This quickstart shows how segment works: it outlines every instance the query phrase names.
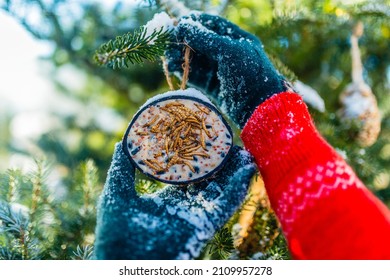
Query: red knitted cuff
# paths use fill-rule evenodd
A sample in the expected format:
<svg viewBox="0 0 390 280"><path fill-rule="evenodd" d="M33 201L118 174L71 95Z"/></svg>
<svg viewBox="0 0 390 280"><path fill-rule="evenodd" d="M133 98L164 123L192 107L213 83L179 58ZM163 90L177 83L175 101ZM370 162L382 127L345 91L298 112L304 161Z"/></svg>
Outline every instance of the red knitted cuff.
<svg viewBox="0 0 390 280"><path fill-rule="evenodd" d="M346 163L324 140L318 133L315 128L306 106L298 94L284 92L273 96L259 106L248 121L243 130L241 136L246 148L255 158L263 177L272 206L281 224L289 245L290 251L295 258L306 259L390 259L390 245L382 242L390 233L390 212L377 198L368 191L352 170Z"/></svg>
<svg viewBox="0 0 390 280"><path fill-rule="evenodd" d="M337 159L339 157L322 138L316 130L307 108L300 95L289 92L284 92L273 96L257 107L255 111L244 127L241 136L246 149L255 157L259 169L263 176L266 183L270 181L277 185L281 174L286 174L303 163L304 161L312 159L313 154L315 154L316 161L321 161L322 156L329 160L329 153L333 154Z"/></svg>

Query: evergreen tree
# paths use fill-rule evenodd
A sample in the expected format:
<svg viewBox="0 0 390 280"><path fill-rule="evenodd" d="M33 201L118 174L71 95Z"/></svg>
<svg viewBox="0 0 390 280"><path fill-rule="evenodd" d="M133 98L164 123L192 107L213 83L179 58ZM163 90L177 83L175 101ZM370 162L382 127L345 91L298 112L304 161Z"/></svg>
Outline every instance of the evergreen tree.
<svg viewBox="0 0 390 280"><path fill-rule="evenodd" d="M101 189L114 147L114 143L120 140L127 123L140 106L151 96L168 90L160 62L143 60L142 65L129 63L114 70L98 66L93 59L94 53L103 44L125 34L133 34L158 12L173 8L164 1L143 1L130 5L120 0L108 6L96 3L75 4L71 1L2 1L1 8L14 17L37 39L52 42L55 48L52 54L44 59L52 63L52 81L67 98L85 106L92 103L115 112L121 123L117 130L104 130L94 118L81 126L77 114L57 115L63 122L63 127L40 136L34 144L53 162L48 168L31 150L21 148L9 139L6 143L0 142L0 156L23 152L36 160L36 170L26 174L18 170L2 171L0 178L0 259L87 259L91 256L96 216L96 201ZM265 48L279 70L291 79L295 78L314 88L324 100L326 110L322 112L310 107L316 125L322 134L346 159L364 183L390 207L390 97L389 93L390 5L389 0L363 1L346 4L338 0L320 1L303 0L292 2L269 0L232 0L204 1L179 1L187 7L208 12L216 12L261 38ZM201 258L238 258L283 259L290 257L277 220L269 206L265 193L261 191L261 176L259 176L247 201L226 226L216 234L204 251ZM359 20L365 25L365 31L359 40L364 80L371 88L377 100L381 116L381 132L375 144L364 148L356 141L360 128L358 123L347 123L340 118L340 95L352 79L350 40L353 28ZM76 92L58 78L58 72L69 66L86 76L84 88ZM246 224L248 233L239 243L235 240L238 222L245 211L254 217ZM58 168L65 171L61 181L61 195L49 185L47 177ZM161 183L151 182L139 174L138 192L152 192L162 187ZM40 14L38 22L28 15L32 9ZM69 145L69 138L78 139L77 145ZM0 121L8 126L11 116ZM112 49L112 45L106 45L106 51ZM3 135L10 135L6 128Z"/></svg>

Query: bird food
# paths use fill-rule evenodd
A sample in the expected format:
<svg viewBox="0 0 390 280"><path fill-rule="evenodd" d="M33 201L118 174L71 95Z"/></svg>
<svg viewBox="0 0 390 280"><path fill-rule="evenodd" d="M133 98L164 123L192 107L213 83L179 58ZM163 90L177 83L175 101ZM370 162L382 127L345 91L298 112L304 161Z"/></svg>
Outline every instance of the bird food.
<svg viewBox="0 0 390 280"><path fill-rule="evenodd" d="M231 129L212 103L198 91L193 89L168 92L157 96L148 102L136 113L127 130L123 142L123 146L126 153L138 169L145 174L159 181L174 184L185 184L200 181L210 176L222 167L232 146L233 139Z"/></svg>

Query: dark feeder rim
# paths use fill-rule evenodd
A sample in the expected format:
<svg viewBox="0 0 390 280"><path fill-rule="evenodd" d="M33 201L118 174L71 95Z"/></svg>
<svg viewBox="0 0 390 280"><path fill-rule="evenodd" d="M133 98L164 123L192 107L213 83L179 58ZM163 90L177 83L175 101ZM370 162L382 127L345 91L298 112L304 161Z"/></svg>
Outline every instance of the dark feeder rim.
<svg viewBox="0 0 390 280"><path fill-rule="evenodd" d="M127 128L122 140L122 149L127 156L130 160L133 165L142 173L153 179L167 184L176 185L185 185L193 183L197 183L205 180L212 177L214 175L225 165L231 154L233 147L233 132L230 126L224 118L223 116L212 103L209 103L199 98L191 96L181 95L175 95L171 96L167 96L153 101L148 104L140 109L133 117ZM224 124L227 128L231 136L231 143L230 148L226 155L220 164L214 169L210 172L205 174L205 175L195 179L180 182L174 181L165 180L154 176L154 175L144 171L139 166L131 156L128 148L127 147L127 141L128 135L132 126L142 112L143 112L148 108L160 102L175 99L186 99L190 100L195 101L204 105L208 108L215 112L220 118Z"/></svg>

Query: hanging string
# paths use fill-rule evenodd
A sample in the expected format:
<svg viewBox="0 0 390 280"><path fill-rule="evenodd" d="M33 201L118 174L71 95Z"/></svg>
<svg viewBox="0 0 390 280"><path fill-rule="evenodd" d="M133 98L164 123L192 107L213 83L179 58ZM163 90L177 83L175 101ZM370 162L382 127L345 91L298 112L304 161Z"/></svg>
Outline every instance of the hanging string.
<svg viewBox="0 0 390 280"><path fill-rule="evenodd" d="M361 56L358 44L358 40L363 34L364 26L363 28L363 23L359 21L353 28L353 32L351 36L351 46L352 68L352 82L357 84L364 83L363 76L363 68L361 60Z"/></svg>
<svg viewBox="0 0 390 280"><path fill-rule="evenodd" d="M189 46L186 44L185 44L184 63L182 64L183 72L182 80L181 84L180 89L183 90L186 88L187 83L190 69L190 54L191 50Z"/></svg>
<svg viewBox="0 0 390 280"><path fill-rule="evenodd" d="M162 61L164 74L166 78L166 80L168 84L169 88L171 91L175 90L172 80L172 79L169 73L168 68L168 64L165 57L163 55L161 58Z"/></svg>
<svg viewBox="0 0 390 280"><path fill-rule="evenodd" d="M187 87L187 85L190 69L190 60L191 48L186 44L185 43L184 52L184 61L182 65L183 73L182 80L180 85L180 89L183 90ZM172 78L169 73L168 68L168 64L166 59L163 55L161 58L163 67L163 71L168 85L170 89L171 90L175 90L172 80Z"/></svg>

